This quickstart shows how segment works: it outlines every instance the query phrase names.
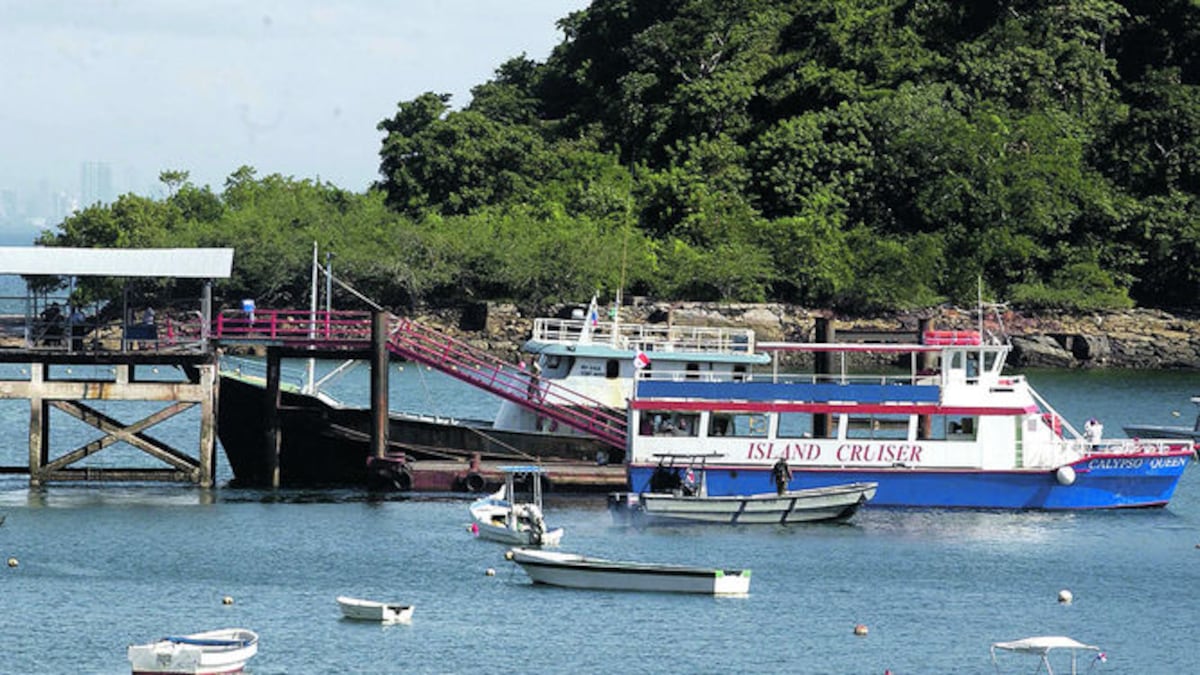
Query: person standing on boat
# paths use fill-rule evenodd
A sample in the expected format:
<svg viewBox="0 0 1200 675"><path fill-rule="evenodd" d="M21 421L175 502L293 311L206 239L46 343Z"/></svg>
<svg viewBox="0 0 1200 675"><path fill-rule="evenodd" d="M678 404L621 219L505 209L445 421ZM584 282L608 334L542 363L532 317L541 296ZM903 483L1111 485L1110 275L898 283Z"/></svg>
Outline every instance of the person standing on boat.
<svg viewBox="0 0 1200 675"><path fill-rule="evenodd" d="M1091 418L1086 422L1084 427L1085 437L1091 449L1095 450L1100 444L1103 432L1103 425L1095 418Z"/></svg>
<svg viewBox="0 0 1200 675"><path fill-rule="evenodd" d="M780 496L785 493L793 476L792 472L785 459L781 457L772 468L772 473L775 483L777 492Z"/></svg>

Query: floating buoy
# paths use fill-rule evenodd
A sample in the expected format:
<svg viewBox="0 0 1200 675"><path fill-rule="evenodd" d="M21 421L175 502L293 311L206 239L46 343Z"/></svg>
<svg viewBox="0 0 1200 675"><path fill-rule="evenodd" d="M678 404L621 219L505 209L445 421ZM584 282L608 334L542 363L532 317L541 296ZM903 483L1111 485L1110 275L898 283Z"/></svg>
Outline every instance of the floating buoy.
<svg viewBox="0 0 1200 675"><path fill-rule="evenodd" d="M505 559L512 561L514 556L513 553L510 549L509 551L506 551L505 555Z"/></svg>
<svg viewBox="0 0 1200 675"><path fill-rule="evenodd" d="M1181 413L1177 410L1173 410L1170 414L1174 417L1179 417Z"/></svg>
<svg viewBox="0 0 1200 675"><path fill-rule="evenodd" d="M1058 597L1058 602L1064 604L1068 604L1072 602L1073 598L1073 594L1067 589L1059 590Z"/></svg>
<svg viewBox="0 0 1200 675"><path fill-rule="evenodd" d="M19 561L14 557L7 558L7 563L10 568L14 568L19 565Z"/></svg>
<svg viewBox="0 0 1200 675"><path fill-rule="evenodd" d="M854 628L854 634L858 636L865 636L869 633L868 628L865 624L857 624Z"/></svg>
<svg viewBox="0 0 1200 675"><path fill-rule="evenodd" d="M472 523L469 528L468 528L473 535L478 536L479 534L479 527L478 523Z"/></svg>
<svg viewBox="0 0 1200 675"><path fill-rule="evenodd" d="M496 572L494 568L487 568L485 572L485 575L490 577L495 576Z"/></svg>
<svg viewBox="0 0 1200 675"><path fill-rule="evenodd" d="M1062 486L1070 486L1076 481L1076 474L1073 468L1069 466L1061 466L1056 472L1056 479Z"/></svg>
<svg viewBox="0 0 1200 675"><path fill-rule="evenodd" d="M230 596L227 595L223 597L222 602L225 605L231 605L234 603L234 599Z"/></svg>

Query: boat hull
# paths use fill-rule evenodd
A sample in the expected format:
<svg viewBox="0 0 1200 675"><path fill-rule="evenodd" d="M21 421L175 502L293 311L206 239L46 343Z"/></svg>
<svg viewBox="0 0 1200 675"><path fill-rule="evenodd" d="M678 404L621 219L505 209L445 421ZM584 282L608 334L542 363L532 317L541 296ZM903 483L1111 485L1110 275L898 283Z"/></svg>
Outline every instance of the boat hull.
<svg viewBox="0 0 1200 675"><path fill-rule="evenodd" d="M629 496L625 507L618 501L609 504L614 508L613 519L620 523L627 518L636 525L695 523L731 524L791 524L807 522L847 519L874 496L877 486L871 483L854 483L792 491L781 494L774 493L751 495L709 496L687 496L678 494L647 492ZM623 509L628 510L626 515L619 512Z"/></svg>
<svg viewBox="0 0 1200 675"><path fill-rule="evenodd" d="M385 623L410 622L415 608L411 605L390 604L341 596L337 598L337 602L342 611L344 618L351 620Z"/></svg>
<svg viewBox="0 0 1200 675"><path fill-rule="evenodd" d="M211 675L242 672L247 661L258 652L258 635L245 629L222 629L178 637L167 638L151 643L129 646L127 654L134 674Z"/></svg>
<svg viewBox="0 0 1200 675"><path fill-rule="evenodd" d="M870 502L870 506L1064 510L1151 507L1161 507L1168 503L1191 457L1189 450L1168 453L1090 456L1070 464L1074 480L1067 485L1056 470L949 470L900 468L870 469L792 466L793 477L787 489L798 490L856 482L873 482L878 484L877 492ZM707 488L710 495L734 495L760 491L771 482L770 468L735 465L708 465L707 470ZM629 479L632 491L647 491L656 466L647 464L629 467Z"/></svg>
<svg viewBox="0 0 1200 675"><path fill-rule="evenodd" d="M750 570L728 570L603 560L576 555L514 549L510 552L514 561L522 568L534 583L579 589L686 593L714 595L741 595L749 592Z"/></svg>
<svg viewBox="0 0 1200 675"><path fill-rule="evenodd" d="M374 476L366 469L370 451L370 409L331 406L317 397L281 390L279 479L282 486L367 485ZM597 457L616 463L623 459L611 448L597 440L580 436L538 432L497 431L482 421L441 422L393 414L389 421L389 440L393 448L402 451L408 459L444 459L448 457L468 457L476 452L485 457L513 457L515 451L537 459L597 462ZM220 401L218 409L218 436L234 475L234 485L250 487L271 486L274 473L266 449L268 398L262 386L223 374L220 381ZM408 489L402 474L393 481L397 489Z"/></svg>

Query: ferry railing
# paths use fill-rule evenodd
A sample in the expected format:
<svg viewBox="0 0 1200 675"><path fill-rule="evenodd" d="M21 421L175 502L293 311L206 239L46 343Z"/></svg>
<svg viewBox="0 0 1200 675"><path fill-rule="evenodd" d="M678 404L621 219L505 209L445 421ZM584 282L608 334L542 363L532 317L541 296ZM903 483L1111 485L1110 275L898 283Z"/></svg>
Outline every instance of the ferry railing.
<svg viewBox="0 0 1200 675"><path fill-rule="evenodd" d="M588 321L575 319L538 318L534 321L532 340L565 344L608 344L621 349L666 352L729 353L733 352L753 354L755 349L754 332L749 329L742 329L696 326L674 326L650 324L625 324L600 321L589 325Z"/></svg>
<svg viewBox="0 0 1200 675"><path fill-rule="evenodd" d="M371 338L371 322L370 313L361 311L323 311L315 313L305 310L257 310L250 312L239 310L222 310L215 319L212 334L214 338L225 340L261 341L285 343L302 343L309 346L368 346Z"/></svg>
<svg viewBox="0 0 1200 675"><path fill-rule="evenodd" d="M625 449L627 420L623 411L615 411L596 400L580 394L531 372L512 365L482 350L406 318L393 317L388 344L393 352L417 362L434 367L449 375L525 407L567 426L589 434L619 449Z"/></svg>

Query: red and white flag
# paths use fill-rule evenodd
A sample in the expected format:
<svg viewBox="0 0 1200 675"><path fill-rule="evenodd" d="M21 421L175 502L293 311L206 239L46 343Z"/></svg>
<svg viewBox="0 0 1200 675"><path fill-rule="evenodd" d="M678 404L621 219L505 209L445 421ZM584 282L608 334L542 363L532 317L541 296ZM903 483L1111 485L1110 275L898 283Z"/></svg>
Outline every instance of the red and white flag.
<svg viewBox="0 0 1200 675"><path fill-rule="evenodd" d="M634 367L639 370L646 368L650 365L650 359L644 351L639 351L634 358L633 363Z"/></svg>

